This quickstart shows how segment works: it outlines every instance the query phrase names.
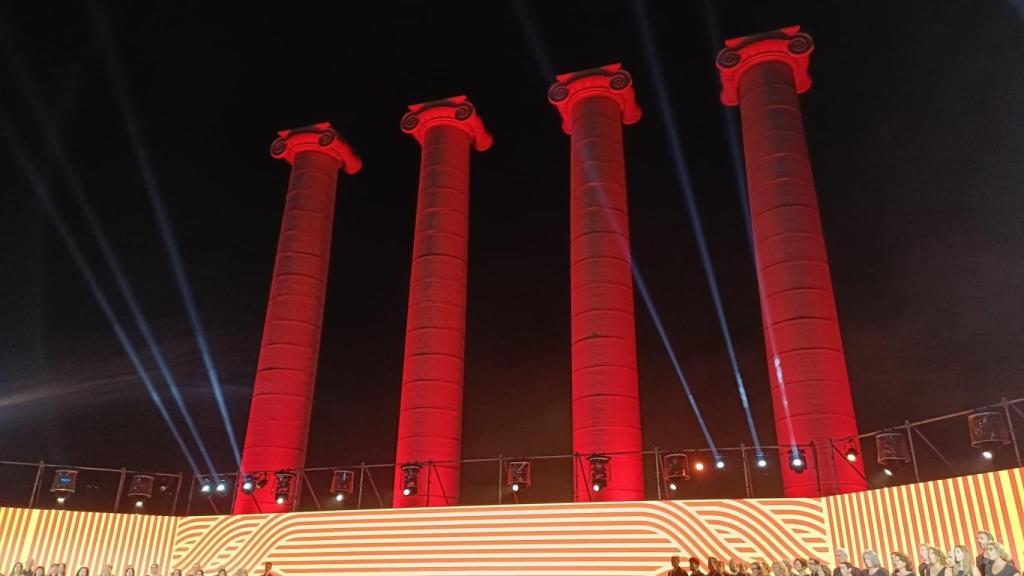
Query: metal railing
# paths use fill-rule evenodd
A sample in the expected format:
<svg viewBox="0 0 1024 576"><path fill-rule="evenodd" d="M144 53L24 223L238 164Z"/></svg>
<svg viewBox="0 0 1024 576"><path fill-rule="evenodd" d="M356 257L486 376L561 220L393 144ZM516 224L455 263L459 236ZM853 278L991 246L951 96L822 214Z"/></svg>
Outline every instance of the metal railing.
<svg viewBox="0 0 1024 576"><path fill-rule="evenodd" d="M86 498L76 498L76 508L122 511L127 479L136 474L150 475L157 479L153 495L139 512L192 515L229 513L238 494L238 482L246 477L261 474L272 480L277 472L287 472L295 475L293 502L294 509L319 510L330 504L329 477L337 470L348 470L358 475L344 506L358 509L388 507L396 468L408 463L359 464L346 466L307 467L296 470L245 471L245 477L236 472L217 475L191 475L186 483L185 474L49 464L44 462L0 461L0 477L4 466L11 466L34 471L30 494L0 504L34 507L51 507L42 502L47 470L74 470L86 474L117 475L116 490L112 496L98 485L113 484L112 480L86 479ZM653 466L645 465L645 474L653 469L653 479L648 475L648 494L655 493L657 499L680 497L678 491L670 490L662 468L664 455L685 453L689 458L691 470L703 459L709 473L721 471L711 469L717 455L735 465L738 456L742 472L742 495L749 498L758 495L755 485L756 473L764 471L753 460L769 454L784 454L793 448L804 449L808 455L805 473L813 473L820 493L834 493L839 486L822 486L821 466L832 466L833 476L838 478L839 466L850 465L842 449L854 439L863 440L898 431L906 435L913 477L904 476L902 480L919 482L924 479L919 464L922 454L914 439L920 440L955 476L971 472L955 465L922 428L934 424L972 415L984 410L1001 411L1005 418L1013 457L1007 453L991 466L1023 465L1014 416L1024 421L1024 398L1003 399L997 403L898 425L850 437L829 440L828 461L820 457L814 444L718 447L715 452L707 448L655 449L637 452L600 454L607 457L634 455L653 460ZM576 467L585 475L584 459L595 455L573 454L550 454L530 456L473 458L458 460L463 476L472 466L478 470L474 477L485 477L479 468L493 466L496 473L493 496L483 496L486 479L476 483L477 500L486 503L565 501L572 499L567 495L531 498L508 487L509 463L525 461L545 470L538 477L571 478ZM426 471L425 484L428 499L439 492L447 502L448 494L435 467L455 462L429 461L417 463ZM860 457L867 460L874 448L869 443L861 443ZM870 486L876 487L884 481L873 479L870 470L864 477ZM221 481L227 485L222 491L206 488ZM182 489L187 486L187 498L181 507ZM104 495L89 498L91 489ZM783 460L775 463L780 467L789 464ZM945 441L938 444L948 446L955 443ZM379 476L384 472L382 491ZM961 428L960 439L968 435ZM274 489L269 484L261 489Z"/></svg>

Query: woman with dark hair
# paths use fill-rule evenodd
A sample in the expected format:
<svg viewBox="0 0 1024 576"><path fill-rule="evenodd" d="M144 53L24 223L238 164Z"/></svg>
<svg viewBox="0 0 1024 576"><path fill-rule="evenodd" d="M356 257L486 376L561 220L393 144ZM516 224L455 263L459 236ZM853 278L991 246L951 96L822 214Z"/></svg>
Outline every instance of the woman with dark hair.
<svg viewBox="0 0 1024 576"><path fill-rule="evenodd" d="M81 566L76 572L76 576L89 576L90 572L88 567L84 566Z"/></svg>
<svg viewBox="0 0 1024 576"><path fill-rule="evenodd" d="M46 576L46 572L45 568L41 565L37 565L39 566L36 566L33 572L33 576Z"/></svg>
<svg viewBox="0 0 1024 576"><path fill-rule="evenodd" d="M809 572L807 563L804 559L800 558L795 558L792 562L792 574L795 576L807 576Z"/></svg>
<svg viewBox="0 0 1024 576"><path fill-rule="evenodd" d="M180 569L175 569L171 571L171 576L182 576L182 573Z"/></svg>
<svg viewBox="0 0 1024 576"><path fill-rule="evenodd" d="M124 574L124 576L136 576L134 567L132 565L128 565L125 569Z"/></svg>
<svg viewBox="0 0 1024 576"><path fill-rule="evenodd" d="M227 570L223 567L217 571L216 576L228 576Z"/></svg>
<svg viewBox="0 0 1024 576"><path fill-rule="evenodd" d="M24 567L23 563L19 561L13 565L9 576L22 576L23 570L24 572Z"/></svg>
<svg viewBox="0 0 1024 576"><path fill-rule="evenodd" d="M911 562L909 558L905 553L897 551L891 554L891 560L893 568L892 575L895 576L913 576L914 572L911 568Z"/></svg>
<svg viewBox="0 0 1024 576"><path fill-rule="evenodd" d="M882 567L877 553L872 550L866 550L863 554L864 565L865 569L861 571L863 576L889 576L887 571Z"/></svg>
<svg viewBox="0 0 1024 576"><path fill-rule="evenodd" d="M850 562L846 561L847 562L841 562L837 568L840 572L840 576L853 576L855 568L853 566Z"/></svg>

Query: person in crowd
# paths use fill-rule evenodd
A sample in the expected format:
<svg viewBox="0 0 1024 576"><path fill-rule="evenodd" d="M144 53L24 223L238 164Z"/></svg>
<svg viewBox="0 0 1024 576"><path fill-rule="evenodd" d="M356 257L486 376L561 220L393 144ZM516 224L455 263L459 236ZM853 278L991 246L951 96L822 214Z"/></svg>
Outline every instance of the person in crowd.
<svg viewBox="0 0 1024 576"><path fill-rule="evenodd" d="M842 566L843 563L850 563L850 559L849 552L844 548L837 548L835 554L837 565L833 572L833 576L841 576ZM853 572L852 576L861 576L858 569L850 564L852 568Z"/></svg>
<svg viewBox="0 0 1024 576"><path fill-rule="evenodd" d="M985 557L989 561L988 572L989 576L1020 576L1020 572L1010 558L1008 553L1003 545L993 540L988 543L985 549Z"/></svg>
<svg viewBox="0 0 1024 576"><path fill-rule="evenodd" d="M709 566L708 576L723 576L723 567L721 561L716 557L708 557L708 568Z"/></svg>
<svg viewBox="0 0 1024 576"><path fill-rule="evenodd" d="M807 561L801 558L795 558L792 562L793 569L792 570L792 574L795 576L808 576L809 573Z"/></svg>
<svg viewBox="0 0 1024 576"><path fill-rule="evenodd" d="M914 572L911 568L911 562L909 558L905 553L897 551L891 554L892 572L892 576L913 576Z"/></svg>
<svg viewBox="0 0 1024 576"><path fill-rule="evenodd" d="M697 557L691 557L688 559L689 571L690 576L707 576L701 569L701 563Z"/></svg>
<svg viewBox="0 0 1024 576"><path fill-rule="evenodd" d="M194 576L202 571L200 566L199 563L194 563L189 572L189 576Z"/></svg>
<svg viewBox="0 0 1024 576"><path fill-rule="evenodd" d="M854 576L854 572L856 569L849 561L845 561L838 564L837 569L841 576Z"/></svg>
<svg viewBox="0 0 1024 576"><path fill-rule="evenodd" d="M37 565L33 571L32 576L46 576L46 569L41 565Z"/></svg>
<svg viewBox="0 0 1024 576"><path fill-rule="evenodd" d="M727 567L729 572L732 576L745 576L746 572L744 563L735 558L728 559Z"/></svg>
<svg viewBox="0 0 1024 576"><path fill-rule="evenodd" d="M687 572L680 565L680 556L671 556L670 561L671 568L667 573L666 571L666 576L687 576Z"/></svg>
<svg viewBox="0 0 1024 576"><path fill-rule="evenodd" d="M15 562L10 572L9 576L22 576L24 570L24 566L22 562Z"/></svg>
<svg viewBox="0 0 1024 576"><path fill-rule="evenodd" d="M151 563L147 576L160 576L160 572L159 565L155 563Z"/></svg>
<svg viewBox="0 0 1024 576"><path fill-rule="evenodd" d="M113 564L105 564L101 570L100 576L113 576Z"/></svg>
<svg viewBox="0 0 1024 576"><path fill-rule="evenodd" d="M784 566L786 576L792 576L794 569L793 564L788 560L782 560L783 568Z"/></svg>
<svg viewBox="0 0 1024 576"><path fill-rule="evenodd" d="M57 570L56 572L57 576L66 576L67 571L67 567L66 563L62 562L57 564Z"/></svg>
<svg viewBox="0 0 1024 576"><path fill-rule="evenodd" d="M244 568L239 568L236 572L235 576L248 576L247 570Z"/></svg>
<svg viewBox="0 0 1024 576"><path fill-rule="evenodd" d="M883 568L877 553L872 550L866 550L863 554L864 568L861 572L862 576L889 576L888 572Z"/></svg>
<svg viewBox="0 0 1024 576"><path fill-rule="evenodd" d="M978 553L975 559L975 564L982 576L987 576L991 574L990 569L991 562L988 561L985 554L988 544L995 541L991 532L983 529L978 531L976 535L976 540Z"/></svg>
<svg viewBox="0 0 1024 576"><path fill-rule="evenodd" d="M928 576L929 559L928 559L931 546L925 543L921 543L919 546L919 563L918 570L919 576Z"/></svg>
<svg viewBox="0 0 1024 576"><path fill-rule="evenodd" d="M772 576L790 576L789 571L786 567L784 563L779 561L773 561L770 568Z"/></svg>
<svg viewBox="0 0 1024 576"><path fill-rule="evenodd" d="M193 573L193 576L204 576L204 571L200 568Z"/></svg>
<svg viewBox="0 0 1024 576"><path fill-rule="evenodd" d="M76 576L89 576L90 572L88 567L84 566L81 566L76 572Z"/></svg>
<svg viewBox="0 0 1024 576"><path fill-rule="evenodd" d="M182 573L180 569L173 569L171 573L171 576L182 576Z"/></svg>
<svg viewBox="0 0 1024 576"><path fill-rule="evenodd" d="M926 576L950 576L947 557L943 551L936 547L932 546L928 548L927 561L928 564L927 569Z"/></svg>
<svg viewBox="0 0 1024 576"><path fill-rule="evenodd" d="M770 569L766 561L762 559L758 559L751 563L751 576L770 576Z"/></svg>
<svg viewBox="0 0 1024 576"><path fill-rule="evenodd" d="M125 576L136 576L135 574L135 570L133 566L134 565L129 565L125 568L124 575Z"/></svg>
<svg viewBox="0 0 1024 576"><path fill-rule="evenodd" d="M272 569L273 567L272 562L266 560L264 567L263 576L278 576L273 573Z"/></svg>
<svg viewBox="0 0 1024 576"><path fill-rule="evenodd" d="M228 576L227 569L222 567L217 571L216 576Z"/></svg>
<svg viewBox="0 0 1024 576"><path fill-rule="evenodd" d="M983 576L979 568L971 562L970 554L966 546L960 545L956 545L951 554L952 568L953 576Z"/></svg>

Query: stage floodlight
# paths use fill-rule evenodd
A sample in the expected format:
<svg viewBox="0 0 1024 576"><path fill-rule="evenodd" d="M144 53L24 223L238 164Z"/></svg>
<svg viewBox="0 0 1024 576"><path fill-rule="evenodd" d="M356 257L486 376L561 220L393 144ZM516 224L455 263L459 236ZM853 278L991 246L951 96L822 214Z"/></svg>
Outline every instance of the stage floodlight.
<svg viewBox="0 0 1024 576"><path fill-rule="evenodd" d="M669 453L662 456L662 474L666 482L669 491L674 492L678 490L682 482L690 479L688 457L685 453Z"/></svg>
<svg viewBox="0 0 1024 576"><path fill-rule="evenodd" d="M411 463L402 466L402 475L403 495L408 497L417 494L418 490L419 478L422 468L420 464Z"/></svg>
<svg viewBox="0 0 1024 576"><path fill-rule="evenodd" d="M200 492L203 494L208 494L212 493L213 489L213 485L211 481L208 477L202 477L199 479L200 485Z"/></svg>
<svg viewBox="0 0 1024 576"><path fill-rule="evenodd" d="M792 471L798 474L803 473L806 469L807 465L806 452L801 448L792 448L790 451L790 459L789 464Z"/></svg>
<svg viewBox="0 0 1024 576"><path fill-rule="evenodd" d="M275 500L278 505L283 505L290 499L292 488L296 475L290 472L282 471L275 474L276 481L275 494Z"/></svg>
<svg viewBox="0 0 1024 576"><path fill-rule="evenodd" d="M78 472L75 470L60 469L55 471L53 482L50 490L56 497L57 504L64 504L69 497L75 492Z"/></svg>
<svg viewBox="0 0 1024 576"><path fill-rule="evenodd" d="M602 455L590 455L588 459L590 470L590 476L593 492L599 492L606 488L610 480L610 457Z"/></svg>
<svg viewBox="0 0 1024 576"><path fill-rule="evenodd" d="M229 486L227 479L221 479L216 482L214 491L219 495L223 496L227 495Z"/></svg>
<svg viewBox="0 0 1024 576"><path fill-rule="evenodd" d="M506 474L506 484L510 487L513 492L521 492L526 490L532 486L532 476L531 463L527 461L511 461L507 463Z"/></svg>
<svg viewBox="0 0 1024 576"><path fill-rule="evenodd" d="M726 465L724 459L719 458L715 460L715 468L719 470L720 470L724 469Z"/></svg>
<svg viewBox="0 0 1024 576"><path fill-rule="evenodd" d="M763 469L767 467L768 463L766 458L763 453L759 453L756 457L755 464L757 467Z"/></svg>
<svg viewBox="0 0 1024 576"><path fill-rule="evenodd" d="M848 448L845 454L846 460L852 463L856 462L859 458L859 454L855 447L852 446Z"/></svg>
<svg viewBox="0 0 1024 576"><path fill-rule="evenodd" d="M893 476L896 470L910 462L909 446L906 434L902 432L889 431L877 434L875 438L877 458L877 462L883 469L887 476Z"/></svg>
<svg viewBox="0 0 1024 576"><path fill-rule="evenodd" d="M334 470L329 492L334 495L336 501L341 502L345 500L347 494L351 494L354 492L355 476L355 472L351 470Z"/></svg>
<svg viewBox="0 0 1024 576"><path fill-rule="evenodd" d="M979 449L983 459L991 461L997 448L1011 443L1005 416L1001 411L983 410L970 415L968 421L971 443L972 447Z"/></svg>
<svg viewBox="0 0 1024 576"><path fill-rule="evenodd" d="M154 476L142 474L132 475L127 494L128 498L135 498L135 508L142 508L144 505L152 496L154 481Z"/></svg>

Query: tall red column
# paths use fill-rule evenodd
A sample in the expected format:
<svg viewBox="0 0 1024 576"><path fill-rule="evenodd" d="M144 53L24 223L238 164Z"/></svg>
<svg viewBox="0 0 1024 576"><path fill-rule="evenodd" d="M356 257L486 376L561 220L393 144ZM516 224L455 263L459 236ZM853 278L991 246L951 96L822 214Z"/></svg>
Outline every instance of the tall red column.
<svg viewBox="0 0 1024 576"><path fill-rule="evenodd" d="M636 123L641 116L629 73L614 64L596 69L558 76L547 96L563 116L562 130L571 136L571 174L570 225L571 285L572 416L574 461L574 499L578 501L610 501L639 500L645 497L636 351L634 308L626 185L621 125ZM594 492L588 457L596 455L610 456L607 485Z"/></svg>
<svg viewBox="0 0 1024 576"><path fill-rule="evenodd" d="M266 475L266 485L250 494L241 493L241 481L233 510L235 514L292 511L299 483L293 482L289 498L281 505L276 502L276 473L280 471L295 473L304 465L316 374L329 259L338 169L354 175L360 168L362 162L327 122L282 132L271 146L271 156L287 160L292 166L276 257L241 465L242 474Z"/></svg>
<svg viewBox="0 0 1024 576"><path fill-rule="evenodd" d="M716 59L723 85L721 100L725 105L740 107L752 227L777 436L780 445L810 444L808 470L801 475L782 465L785 496L806 497L862 490L867 488L860 461L852 465L835 452L830 441L857 436L857 428L824 240L798 96L811 88L808 66L813 40L796 26L765 34L729 40ZM782 449L782 462L789 462L791 448Z"/></svg>
<svg viewBox="0 0 1024 576"><path fill-rule="evenodd" d="M401 123L402 130L415 137L422 147L407 322L393 502L395 507L456 505L459 499L467 268L470 146L481 152L489 148L492 141L474 107L463 95L443 100L411 106ZM404 494L403 466L420 465L414 493Z"/></svg>

